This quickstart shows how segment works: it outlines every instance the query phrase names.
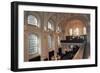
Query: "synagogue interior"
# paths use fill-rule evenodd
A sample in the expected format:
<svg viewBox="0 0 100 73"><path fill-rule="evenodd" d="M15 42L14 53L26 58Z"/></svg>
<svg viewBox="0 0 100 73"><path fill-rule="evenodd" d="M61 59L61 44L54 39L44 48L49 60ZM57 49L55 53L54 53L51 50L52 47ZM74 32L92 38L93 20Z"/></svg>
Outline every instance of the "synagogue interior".
<svg viewBox="0 0 100 73"><path fill-rule="evenodd" d="M69 13L51 12L47 12L29 11L24 11L24 60L25 62L40 61L46 61L61 60L65 60L84 59L88 59L90 56L90 16L89 14L77 13Z"/></svg>

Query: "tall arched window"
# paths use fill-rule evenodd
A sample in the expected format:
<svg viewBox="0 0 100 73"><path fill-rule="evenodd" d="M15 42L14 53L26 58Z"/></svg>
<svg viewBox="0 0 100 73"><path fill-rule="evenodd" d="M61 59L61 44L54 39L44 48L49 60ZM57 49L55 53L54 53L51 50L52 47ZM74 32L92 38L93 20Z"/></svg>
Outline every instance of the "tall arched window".
<svg viewBox="0 0 100 73"><path fill-rule="evenodd" d="M84 27L83 30L83 35L86 35L87 34L86 27Z"/></svg>
<svg viewBox="0 0 100 73"><path fill-rule="evenodd" d="M51 35L48 35L48 48L52 48L52 39Z"/></svg>
<svg viewBox="0 0 100 73"><path fill-rule="evenodd" d="M28 24L34 25L39 27L38 21L36 17L32 15L29 15L27 21L28 19Z"/></svg>
<svg viewBox="0 0 100 73"><path fill-rule="evenodd" d="M79 28L75 28L74 30L74 34L75 36L79 36L80 33Z"/></svg>
<svg viewBox="0 0 100 73"><path fill-rule="evenodd" d="M54 30L54 26L52 22L48 21L48 29L53 30Z"/></svg>
<svg viewBox="0 0 100 73"><path fill-rule="evenodd" d="M60 46L60 37L58 35L58 46Z"/></svg>
<svg viewBox="0 0 100 73"><path fill-rule="evenodd" d="M34 54L38 52L39 44L39 37L35 34L30 34L29 37L29 54Z"/></svg>
<svg viewBox="0 0 100 73"><path fill-rule="evenodd" d="M71 27L69 30L69 35L72 36L73 34L73 29Z"/></svg>

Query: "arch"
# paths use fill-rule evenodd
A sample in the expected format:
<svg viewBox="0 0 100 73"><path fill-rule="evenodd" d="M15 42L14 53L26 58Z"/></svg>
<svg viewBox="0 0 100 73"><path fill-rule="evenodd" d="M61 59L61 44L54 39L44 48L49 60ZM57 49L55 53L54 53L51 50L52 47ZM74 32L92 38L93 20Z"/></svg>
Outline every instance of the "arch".
<svg viewBox="0 0 100 73"><path fill-rule="evenodd" d="M86 29L88 25L88 21L89 22L84 16L72 16L74 17L70 17L67 21L66 25L65 26L65 32L66 30L65 34L68 35L72 35L76 36L81 35L86 35Z"/></svg>
<svg viewBox="0 0 100 73"><path fill-rule="evenodd" d="M27 21L29 22L27 23L33 25L38 26L38 21L36 17L32 15L28 15Z"/></svg>
<svg viewBox="0 0 100 73"><path fill-rule="evenodd" d="M78 15L76 16L72 16L66 20L68 22L65 24L69 24L67 23L73 20L79 20L86 26L88 26L88 23L89 19L84 15Z"/></svg>
<svg viewBox="0 0 100 73"><path fill-rule="evenodd" d="M42 25L39 23L41 23L40 19L40 15L38 13L34 12L28 12L27 15L27 24L33 25L39 27ZM29 22L29 23L28 24L28 22Z"/></svg>

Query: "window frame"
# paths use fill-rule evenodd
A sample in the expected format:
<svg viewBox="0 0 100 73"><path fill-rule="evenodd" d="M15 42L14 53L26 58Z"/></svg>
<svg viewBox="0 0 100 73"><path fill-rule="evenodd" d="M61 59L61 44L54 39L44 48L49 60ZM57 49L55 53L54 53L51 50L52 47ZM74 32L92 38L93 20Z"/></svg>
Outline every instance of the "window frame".
<svg viewBox="0 0 100 73"><path fill-rule="evenodd" d="M30 34L29 35L29 40L28 38L29 44L29 49L28 47L29 51L29 55L36 54L40 53L39 52L39 36L37 34L33 33L32 33ZM37 41L37 48L35 52L34 53L30 53L30 49L31 51L30 46L30 36L31 36L34 35L36 37Z"/></svg>
<svg viewBox="0 0 100 73"><path fill-rule="evenodd" d="M54 31L54 26L53 21L48 21L47 25L48 23L48 28L47 26L48 30ZM50 26L50 27L49 28L49 26Z"/></svg>
<svg viewBox="0 0 100 73"><path fill-rule="evenodd" d="M27 24L30 25L38 27L40 27L39 23L39 19L34 15L30 14L27 16ZM31 18L28 17L31 16ZM34 22L35 20L35 24ZM30 19L31 19L31 20L30 21ZM32 22L32 20L33 20L33 21ZM31 22L31 23L30 24L30 22Z"/></svg>

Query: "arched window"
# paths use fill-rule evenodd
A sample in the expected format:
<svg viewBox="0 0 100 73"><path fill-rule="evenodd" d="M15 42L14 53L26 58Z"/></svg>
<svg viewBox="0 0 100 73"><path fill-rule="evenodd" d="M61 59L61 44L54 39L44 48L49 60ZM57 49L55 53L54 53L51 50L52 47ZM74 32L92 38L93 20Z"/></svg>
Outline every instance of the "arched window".
<svg viewBox="0 0 100 73"><path fill-rule="evenodd" d="M57 32L61 32L61 29L58 25L56 31Z"/></svg>
<svg viewBox="0 0 100 73"><path fill-rule="evenodd" d="M51 35L48 35L48 48L52 48L52 39Z"/></svg>
<svg viewBox="0 0 100 73"><path fill-rule="evenodd" d="M30 34L29 37L29 54L34 54L38 52L39 44L39 39L37 35L35 34Z"/></svg>
<svg viewBox="0 0 100 73"><path fill-rule="evenodd" d="M28 24L35 25L35 26L39 26L38 23L38 21L36 17L32 15L29 15L28 18Z"/></svg>
<svg viewBox="0 0 100 73"><path fill-rule="evenodd" d="M87 34L86 27L84 27L83 30L83 34L86 35Z"/></svg>
<svg viewBox="0 0 100 73"><path fill-rule="evenodd" d="M72 36L73 34L73 29L71 27L69 30L69 35Z"/></svg>
<svg viewBox="0 0 100 73"><path fill-rule="evenodd" d="M75 36L79 36L79 35L80 31L79 33L79 28L75 28L74 33Z"/></svg>
<svg viewBox="0 0 100 73"><path fill-rule="evenodd" d="M60 46L60 37L58 35L58 46Z"/></svg>
<svg viewBox="0 0 100 73"><path fill-rule="evenodd" d="M53 30L54 30L54 29L53 22L52 24L49 20L48 22L48 29Z"/></svg>

